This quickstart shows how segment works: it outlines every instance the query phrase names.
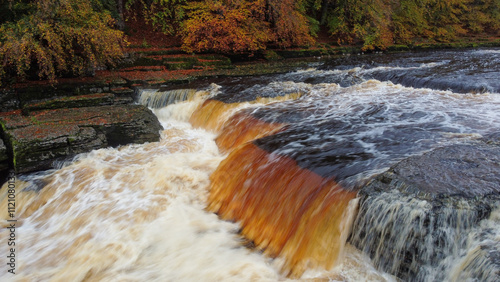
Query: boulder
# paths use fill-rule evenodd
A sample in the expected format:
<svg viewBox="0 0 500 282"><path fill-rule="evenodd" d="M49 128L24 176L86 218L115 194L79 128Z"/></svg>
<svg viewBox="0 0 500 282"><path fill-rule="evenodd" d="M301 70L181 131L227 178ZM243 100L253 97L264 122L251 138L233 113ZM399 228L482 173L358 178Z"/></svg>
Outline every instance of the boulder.
<svg viewBox="0 0 500 282"><path fill-rule="evenodd" d="M498 271L490 271L491 265L498 265L499 248L491 248L493 252L479 252L480 262L476 260L467 260L464 256L483 245L475 234L486 233L485 222L490 220L500 203L500 146L489 142L479 142L474 144L462 144L439 148L419 156L410 157L396 164L386 172L379 175L361 189L359 212L354 224L349 242L370 256L377 267L402 279L414 281L449 280L455 277L479 278L494 281L500 278ZM452 270L461 260L464 267L460 270ZM480 263L486 261L492 263Z"/></svg>
<svg viewBox="0 0 500 282"><path fill-rule="evenodd" d="M110 105L114 103L115 95L108 93L99 93L95 94L91 94L74 96L61 97L50 99L45 100L40 102L35 102L26 104L22 107L26 111L34 111L47 109L70 108L89 107L106 105Z"/></svg>
<svg viewBox="0 0 500 282"><path fill-rule="evenodd" d="M8 169L8 160L7 149L2 139L0 139L0 172Z"/></svg>
<svg viewBox="0 0 500 282"><path fill-rule="evenodd" d="M6 112L16 110L20 108L19 103L20 105L20 103L17 96L15 91L11 89L7 89L3 88L5 89L0 89L0 113L2 112Z"/></svg>
<svg viewBox="0 0 500 282"><path fill-rule="evenodd" d="M75 108L67 108L32 112L27 116L14 112L13 114L0 117L0 119L8 149L11 153L12 158L11 162L16 172L26 172L47 169L52 167L54 161L71 157L79 153L87 152L91 150L111 146L117 146L132 143L139 143L159 141L161 126L155 115L144 106L136 105L110 105L106 106Z"/></svg>

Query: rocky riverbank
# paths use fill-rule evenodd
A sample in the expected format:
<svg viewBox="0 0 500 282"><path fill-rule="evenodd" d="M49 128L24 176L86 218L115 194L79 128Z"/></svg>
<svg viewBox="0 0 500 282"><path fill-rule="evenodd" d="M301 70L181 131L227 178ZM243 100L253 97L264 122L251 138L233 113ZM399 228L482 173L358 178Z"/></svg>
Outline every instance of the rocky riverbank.
<svg viewBox="0 0 500 282"><path fill-rule="evenodd" d="M3 90L2 94L0 118L1 131L0 150L0 170L4 171L10 168L19 173L30 172L52 168L55 161L67 159L77 154L100 148L136 143L153 142L159 140L161 126L152 112L144 106L132 104L134 94L134 90L126 85L124 80L115 79L106 81L76 82L13 88Z"/></svg>
<svg viewBox="0 0 500 282"><path fill-rule="evenodd" d="M324 43L308 49L267 50L250 58L244 56L213 54L187 54L178 47L129 47L127 57L115 69L96 71L93 77L69 78L62 78L55 82L39 81L28 81L12 84L6 88L0 89L0 172L10 168L18 172L28 172L50 168L55 160L68 158L76 154L89 151L93 149L130 143L139 143L158 140L160 125L152 113L142 106L132 105L138 88L167 86L186 83L200 78L230 76L242 76L289 72L297 68L309 66L311 62L320 61L330 57L361 53L360 47L339 47ZM387 51L394 52L443 48L455 48L500 46L498 39L481 42L471 42L391 46Z"/></svg>

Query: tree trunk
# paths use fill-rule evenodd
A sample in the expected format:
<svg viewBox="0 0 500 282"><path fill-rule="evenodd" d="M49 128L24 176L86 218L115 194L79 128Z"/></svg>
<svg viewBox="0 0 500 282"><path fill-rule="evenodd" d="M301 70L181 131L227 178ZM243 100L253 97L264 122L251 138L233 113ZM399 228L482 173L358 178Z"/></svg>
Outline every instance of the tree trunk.
<svg viewBox="0 0 500 282"><path fill-rule="evenodd" d="M119 17L117 24L119 30L123 31L125 29L124 14L123 16L124 10L124 5L123 0L117 0L117 5Z"/></svg>
<svg viewBox="0 0 500 282"><path fill-rule="evenodd" d="M321 14L320 25L325 25L327 20L328 11L329 5L330 7L331 0L323 0Z"/></svg>

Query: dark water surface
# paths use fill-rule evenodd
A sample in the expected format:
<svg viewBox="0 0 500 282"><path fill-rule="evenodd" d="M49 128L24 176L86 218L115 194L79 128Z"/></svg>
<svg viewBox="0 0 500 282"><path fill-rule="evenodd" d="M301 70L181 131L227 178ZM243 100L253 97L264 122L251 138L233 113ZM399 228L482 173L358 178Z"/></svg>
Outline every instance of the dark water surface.
<svg viewBox="0 0 500 282"><path fill-rule="evenodd" d="M284 132L254 141L256 145L268 151L292 157L300 166L310 169L322 176L356 186L359 180L384 168L405 157L437 147L458 142L469 141L500 131L500 49L489 49L382 54L353 55L340 57L324 63L316 63L312 68L285 74L259 77L225 79L216 83L221 86L213 99L229 103L251 101L259 97L274 97L299 92L303 96L297 100L250 108L245 111L263 120L289 124Z"/></svg>
<svg viewBox="0 0 500 282"><path fill-rule="evenodd" d="M276 253L276 259L242 245L242 230L254 230L257 235L270 234L288 246L291 252L300 249L305 241L290 239L291 234L277 228L284 221L303 228L295 229L296 238L308 238L312 249L317 248L320 259L332 241L341 247L331 254L343 254L335 267L327 269L307 269L301 278L337 281L398 281L376 268L363 249L375 248L382 258L395 259L394 246L404 248L413 234L425 234L424 216L434 210L429 203L408 196L402 197L398 191L374 199L361 222L369 232L360 232L361 247L356 248L346 242L349 231L348 218L356 217L356 190L370 178L409 156L418 156L435 148L460 143L463 148L477 145L483 137L500 136L500 48L489 49L342 56L329 61L313 63L309 68L279 75L201 80L185 87L201 90L180 89L174 91L146 90L140 93L144 103L152 107L164 127L160 142L101 149L77 156L73 162L46 174L27 176L16 181L16 213L18 217L16 255L19 281L70 281L75 280L114 281L289 281L281 269L287 254ZM461 214L450 208L434 221L446 242L439 268L431 259L421 281L431 281L437 272L446 281L463 281L451 271L460 266L485 274L464 277L495 277L498 270L478 260L467 264L468 252L474 260L476 253L491 252L493 259L498 259L500 211L491 210L492 216L478 228L471 223L466 229L449 229L448 221L456 225L468 220L467 209ZM230 154L235 165L227 164L228 155L220 150L215 141L218 132L190 123L192 117L208 103L214 101L206 117L229 127L232 116L240 116L244 129L235 124L234 138L253 124L279 124L279 130L253 133L260 137L236 149ZM242 209L249 221L225 221L207 210L214 174L220 175L223 188L234 189L234 196L247 201L250 207ZM8 226L6 185L0 203L3 227ZM387 234L383 248L371 243L374 236L364 234ZM300 94L300 98L275 100L256 98L284 96L288 94ZM0 281L11 281L4 262L0 268ZM0 242L6 243L10 233L6 227L0 230ZM229 214L241 204L229 198L227 208ZM425 256L436 245L423 243L420 249ZM484 149L478 156L482 158L499 151ZM328 211L324 219L319 217L316 208ZM237 155L238 149L248 149L248 154ZM441 154L454 154L452 150L441 150ZM403 227L391 233L389 226ZM346 195L343 199L335 199L336 193ZM402 213L394 222L386 220ZM340 229L330 225L336 219ZM271 239L265 238L261 242L264 246ZM308 201L310 209L301 208ZM221 172L224 163L230 168ZM309 227L315 217L317 225ZM345 204L343 209L335 210L341 204Z"/></svg>

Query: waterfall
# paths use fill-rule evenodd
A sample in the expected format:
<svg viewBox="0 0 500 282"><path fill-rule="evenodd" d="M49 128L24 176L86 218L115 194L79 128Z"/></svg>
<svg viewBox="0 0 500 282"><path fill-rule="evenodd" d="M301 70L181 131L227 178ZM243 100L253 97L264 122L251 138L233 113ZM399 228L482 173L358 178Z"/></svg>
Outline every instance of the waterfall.
<svg viewBox="0 0 500 282"><path fill-rule="evenodd" d="M155 89L153 90L140 90L139 94L138 103L154 109L160 108L182 101L190 100L194 99L197 94L201 95L205 93L198 91L194 89L179 89L166 91L162 91Z"/></svg>
<svg viewBox="0 0 500 282"><path fill-rule="evenodd" d="M436 202L431 202L417 199L399 192L387 192L373 197L369 197L361 204L358 216L354 224L352 237L350 242L372 257L375 264L383 270L392 273L399 273L400 277L408 281L427 281L431 280L440 281L446 280L450 270L454 265L457 259L468 246L469 235L475 231L479 221L487 216L489 210L483 206L471 206L467 200L447 200Z"/></svg>
<svg viewBox="0 0 500 282"><path fill-rule="evenodd" d="M425 73L447 68L449 57L428 61L414 54L408 61L401 57L389 67L379 56L363 67L347 65L330 70L328 66L272 76L228 79L209 85L203 80L197 89L157 90L139 90L138 102L151 108L164 128L159 142L102 149L79 155L59 168L38 174L20 175L16 178L16 245L16 281L90 280L95 281L448 281L497 281L500 274L500 211L499 207L500 151L498 133L500 129L500 94L482 92L465 94L420 87L434 84L421 80L413 87L373 79L385 73L395 81L394 73ZM0 243L6 247L9 236L8 183L0 191ZM3 262L0 266L0 280L12 280ZM497 82L489 79L488 86L496 92ZM404 78L405 85L421 78ZM484 71L485 80L493 72Z"/></svg>

